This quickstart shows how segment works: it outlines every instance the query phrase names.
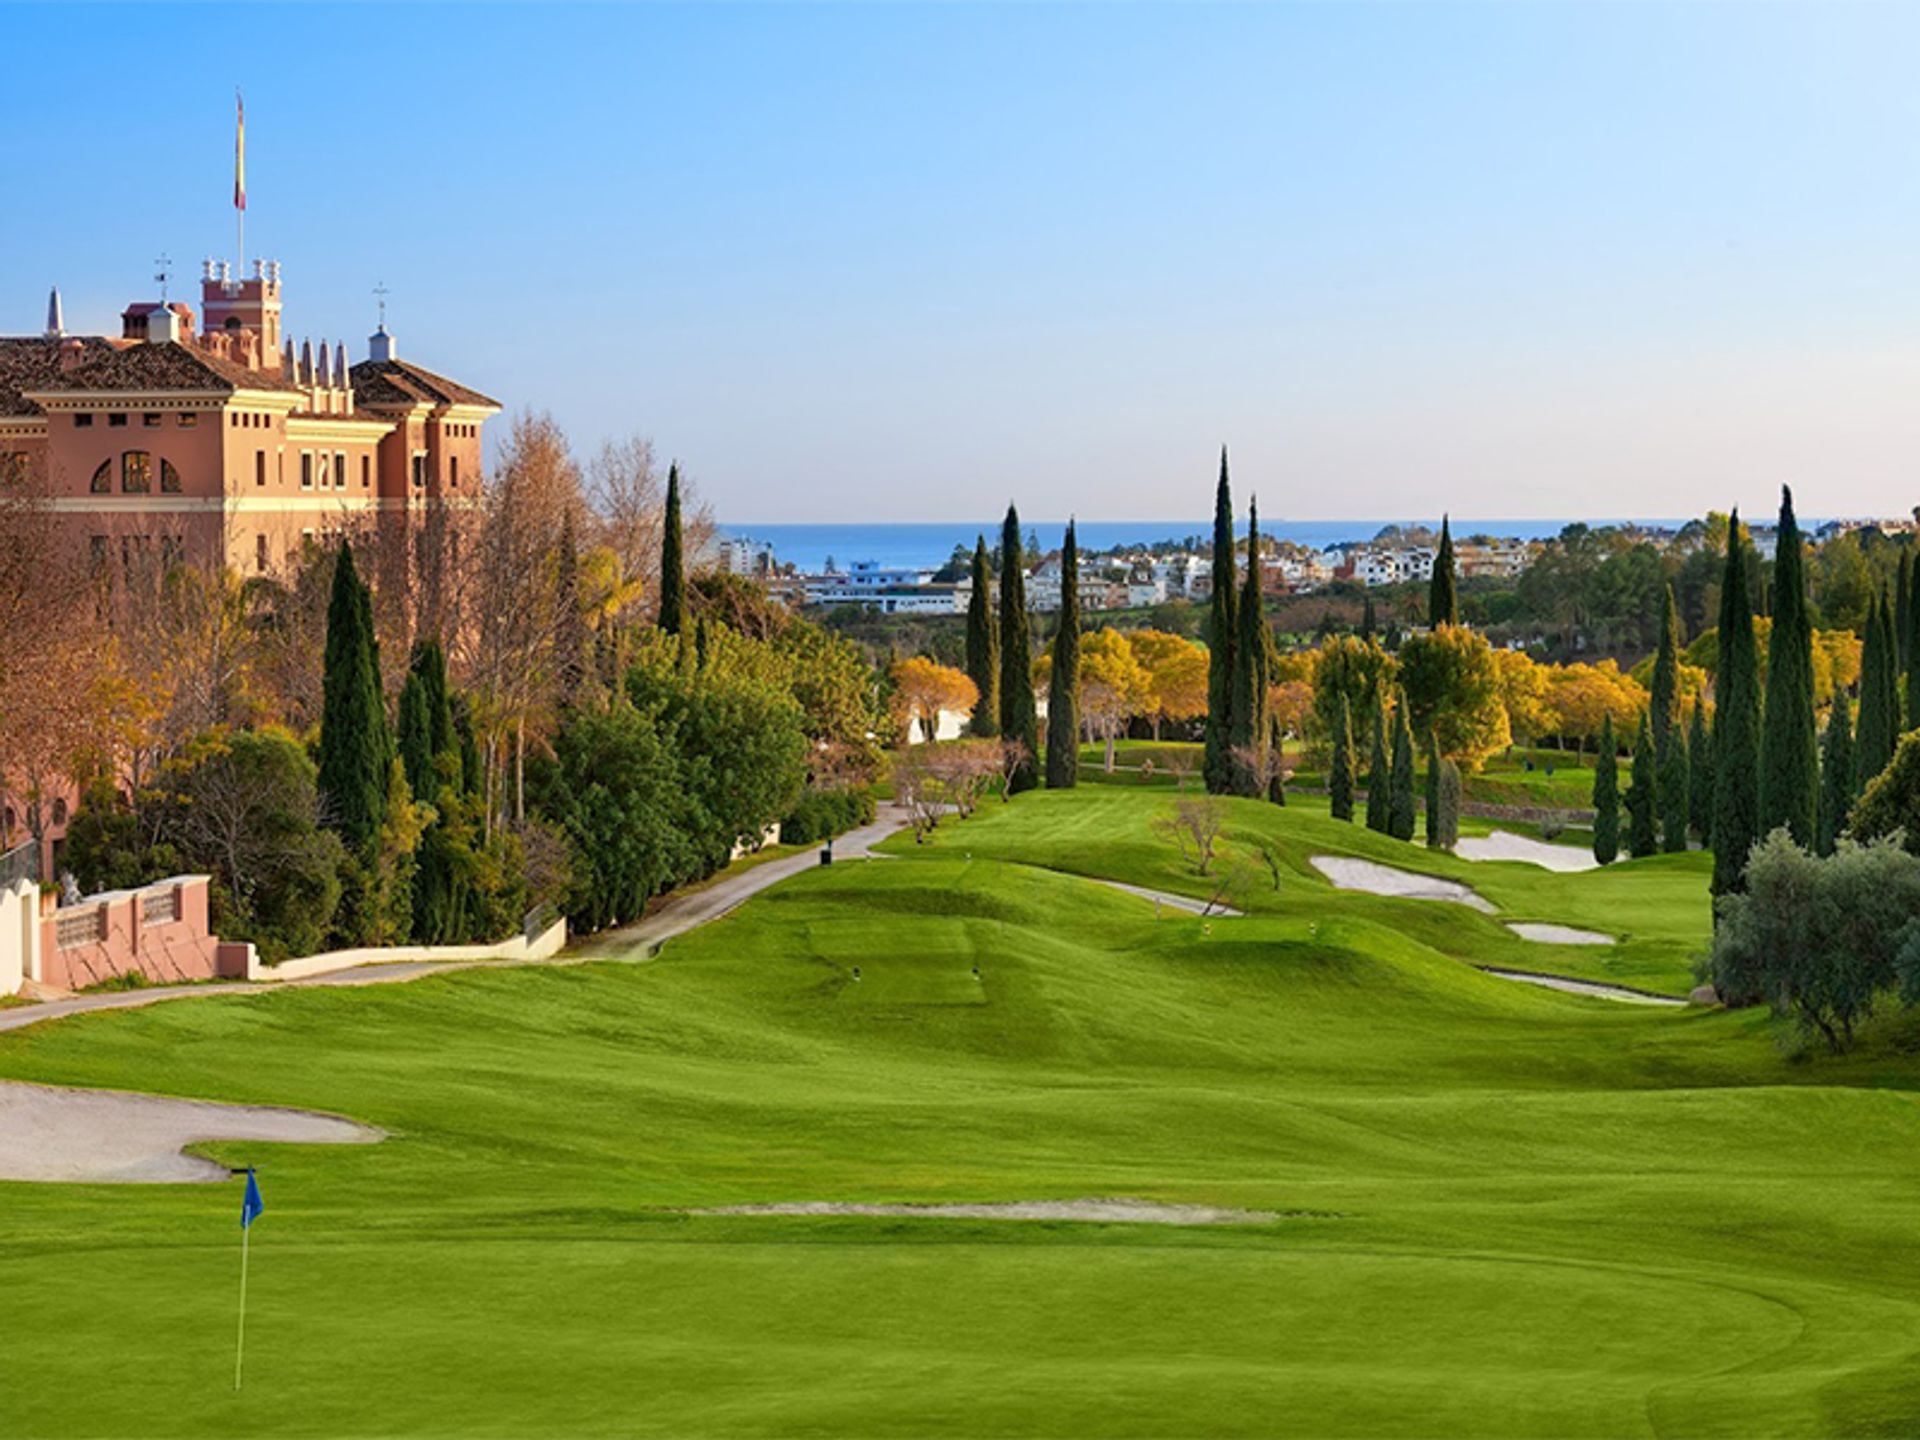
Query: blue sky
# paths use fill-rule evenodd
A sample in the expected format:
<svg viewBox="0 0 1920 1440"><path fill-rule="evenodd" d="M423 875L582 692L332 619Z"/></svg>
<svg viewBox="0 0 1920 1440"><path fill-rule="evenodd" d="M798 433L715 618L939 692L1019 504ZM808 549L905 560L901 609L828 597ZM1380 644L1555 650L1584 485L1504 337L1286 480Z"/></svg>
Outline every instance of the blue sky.
<svg viewBox="0 0 1920 1440"><path fill-rule="evenodd" d="M582 448L637 430L682 459L727 520L940 519L985 514L1012 495L1031 516L1154 517L1202 513L1221 441L1267 513L1289 516L1683 514L1736 502L1757 509L1792 481L1805 514L1893 513L1920 501L1920 8L1893 6L1426 5L1199 6L0 7L7 220L0 228L0 334L37 331L48 283L62 285L70 327L114 330L120 305L153 294L151 259L166 249L190 282L204 253L229 254L232 85L247 90L251 251L283 261L292 331L364 344L382 279L402 352L520 406L551 409Z"/></svg>

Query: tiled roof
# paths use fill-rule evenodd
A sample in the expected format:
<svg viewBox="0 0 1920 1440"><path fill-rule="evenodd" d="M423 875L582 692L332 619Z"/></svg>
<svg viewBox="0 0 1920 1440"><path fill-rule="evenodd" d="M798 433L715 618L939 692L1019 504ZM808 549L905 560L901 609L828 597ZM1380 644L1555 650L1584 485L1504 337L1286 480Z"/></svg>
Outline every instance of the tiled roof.
<svg viewBox="0 0 1920 1440"><path fill-rule="evenodd" d="M59 380L59 353L66 340L37 337L0 337L0 416L38 414L40 408L26 399L23 392L42 389ZM90 355L112 349L107 341L94 336L80 341Z"/></svg>
<svg viewBox="0 0 1920 1440"><path fill-rule="evenodd" d="M350 367L350 376L357 403L376 405L410 405L418 403L484 406L499 409L499 403L486 395L410 362L399 360L378 361L368 360Z"/></svg>
<svg viewBox="0 0 1920 1440"><path fill-rule="evenodd" d="M111 349L37 388L61 391L170 391L295 390L276 370L258 371L178 342L136 344L123 349Z"/></svg>

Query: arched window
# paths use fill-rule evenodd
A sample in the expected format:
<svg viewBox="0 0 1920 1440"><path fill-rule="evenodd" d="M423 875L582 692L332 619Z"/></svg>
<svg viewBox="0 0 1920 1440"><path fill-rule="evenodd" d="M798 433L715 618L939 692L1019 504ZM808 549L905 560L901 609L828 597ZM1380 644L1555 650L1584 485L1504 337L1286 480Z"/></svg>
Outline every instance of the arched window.
<svg viewBox="0 0 1920 1440"><path fill-rule="evenodd" d="M151 487L152 459L149 452L134 450L123 453L122 461L122 493L148 493Z"/></svg>
<svg viewBox="0 0 1920 1440"><path fill-rule="evenodd" d="M109 459L102 462L93 475L90 484L90 492L97 494L110 493L113 461Z"/></svg>
<svg viewBox="0 0 1920 1440"><path fill-rule="evenodd" d="M68 817L68 811L67 802L64 797L57 797L53 800L52 807L53 825L66 825Z"/></svg>
<svg viewBox="0 0 1920 1440"><path fill-rule="evenodd" d="M169 461L162 457L161 464L161 492L169 494L179 494L182 490L181 480L177 468Z"/></svg>

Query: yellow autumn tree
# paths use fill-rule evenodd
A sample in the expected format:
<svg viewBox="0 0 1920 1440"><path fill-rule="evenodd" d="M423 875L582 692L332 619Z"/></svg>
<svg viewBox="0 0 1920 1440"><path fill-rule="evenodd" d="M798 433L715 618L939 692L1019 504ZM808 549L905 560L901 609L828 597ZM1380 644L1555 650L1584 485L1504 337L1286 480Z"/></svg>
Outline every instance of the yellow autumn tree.
<svg viewBox="0 0 1920 1440"><path fill-rule="evenodd" d="M971 678L957 668L945 666L925 656L915 656L895 662L891 671L899 715L910 740L914 721L918 719L924 739L931 741L937 737L941 710L969 712L978 700L978 690Z"/></svg>

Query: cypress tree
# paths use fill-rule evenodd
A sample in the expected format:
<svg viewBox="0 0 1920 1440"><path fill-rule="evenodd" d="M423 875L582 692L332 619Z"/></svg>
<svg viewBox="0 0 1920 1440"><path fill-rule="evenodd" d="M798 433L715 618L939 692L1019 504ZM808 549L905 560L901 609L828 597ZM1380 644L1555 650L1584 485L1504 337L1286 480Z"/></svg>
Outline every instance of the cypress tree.
<svg viewBox="0 0 1920 1440"><path fill-rule="evenodd" d="M1267 784L1267 797L1271 803L1282 806L1286 805L1284 756L1286 733L1279 717L1268 706L1268 721L1269 733L1268 746L1273 762Z"/></svg>
<svg viewBox="0 0 1920 1440"><path fill-rule="evenodd" d="M1617 858L1619 850L1619 797L1617 781L1617 748L1610 715L1604 716L1595 766L1592 796L1595 813L1593 851L1596 861L1603 866L1611 863Z"/></svg>
<svg viewBox="0 0 1920 1440"><path fill-rule="evenodd" d="M1688 850L1690 764L1685 733L1676 725L1673 730L1664 760L1656 760L1662 848L1670 854Z"/></svg>
<svg viewBox="0 0 1920 1440"><path fill-rule="evenodd" d="M1052 645L1046 759L1046 784L1049 789L1073 788L1076 783L1079 727L1080 625L1077 546L1074 522L1070 519L1066 528L1061 561L1061 604L1059 625Z"/></svg>
<svg viewBox="0 0 1920 1440"><path fill-rule="evenodd" d="M1026 756L1012 774L1008 790L1015 793L1033 788L1037 782L1038 728L1031 666L1030 639L1024 584L1024 555L1016 508L1010 504L1003 527L1001 551L1000 616L1000 729L1003 740L1023 745Z"/></svg>
<svg viewBox="0 0 1920 1440"><path fill-rule="evenodd" d="M1920 728L1920 596L1913 593L1916 586L1920 586L1920 563L1910 564L1908 618L1903 640L1905 660L1905 725L1907 729Z"/></svg>
<svg viewBox="0 0 1920 1440"><path fill-rule="evenodd" d="M1743 891L1746 857L1758 837L1758 755L1759 705L1752 609L1748 585L1747 550L1736 511L1730 517L1719 620L1719 666L1716 686L1717 710L1713 736L1715 770L1712 832L1714 867L1711 889L1715 896Z"/></svg>
<svg viewBox="0 0 1920 1440"><path fill-rule="evenodd" d="M1896 574L1894 629L1897 657L1896 670L1902 678L1909 674L1911 665L1910 632L1912 621L1912 557L1910 549L1902 547Z"/></svg>
<svg viewBox="0 0 1920 1440"><path fill-rule="evenodd" d="M397 739L399 753L410 791L417 798L430 800L435 783L430 719L424 682L418 672L410 672L403 686L397 707Z"/></svg>
<svg viewBox="0 0 1920 1440"><path fill-rule="evenodd" d="M1458 608L1454 553L1450 533L1450 520L1443 515L1441 537L1430 580L1428 614L1429 626L1458 625Z"/></svg>
<svg viewBox="0 0 1920 1440"><path fill-rule="evenodd" d="M1814 714L1810 619L1807 610L1804 557L1789 489L1783 485L1772 591L1772 622L1761 748L1759 834L1763 836L1778 826L1786 826L1797 844L1806 847L1814 841L1819 781L1816 728Z"/></svg>
<svg viewBox="0 0 1920 1440"><path fill-rule="evenodd" d="M1436 732L1430 728L1427 735L1426 756L1424 826L1427 847L1433 849L1446 848L1442 842L1443 817L1440 812L1440 789L1441 759L1438 749Z"/></svg>
<svg viewBox="0 0 1920 1440"><path fill-rule="evenodd" d="M1387 833L1390 802L1390 775L1388 753L1384 694L1376 687L1371 716L1371 741L1365 817L1367 828L1382 833Z"/></svg>
<svg viewBox="0 0 1920 1440"><path fill-rule="evenodd" d="M1406 699L1403 693L1396 704L1391 769L1388 833L1394 838L1411 842L1416 828L1416 783L1414 749Z"/></svg>
<svg viewBox="0 0 1920 1440"><path fill-rule="evenodd" d="M1332 740L1332 754L1329 769L1329 793L1331 814L1334 819L1351 822L1353 813L1354 769L1353 741L1349 700L1343 692L1340 696Z"/></svg>
<svg viewBox="0 0 1920 1440"><path fill-rule="evenodd" d="M1842 690L1834 695L1823 737L1820 801L1815 850L1822 856L1833 854L1855 797L1850 712L1850 702Z"/></svg>
<svg viewBox="0 0 1920 1440"><path fill-rule="evenodd" d="M420 676L423 684L429 723L428 736L431 752L435 755L455 749L457 745L452 709L452 700L447 680L444 648L438 638L431 637L417 642L411 664L411 672Z"/></svg>
<svg viewBox="0 0 1920 1440"><path fill-rule="evenodd" d="M1463 784L1459 767L1453 760L1443 757L1440 762L1441 773L1437 791L1437 799L1440 818L1438 849L1453 851L1457 845L1459 819L1462 804Z"/></svg>
<svg viewBox="0 0 1920 1440"><path fill-rule="evenodd" d="M1664 762L1670 741L1678 731L1681 709L1678 668L1681 639L1673 590L1670 583L1664 588L1657 654L1651 680L1651 721L1656 760Z"/></svg>
<svg viewBox="0 0 1920 1440"><path fill-rule="evenodd" d="M394 753L380 680L377 646L373 631L370 593L358 577L349 542L342 541L336 562L329 607L323 666L323 701L318 753L318 785L324 804L326 824L340 834L349 851L359 856L367 850L386 818L389 772Z"/></svg>
<svg viewBox="0 0 1920 1440"><path fill-rule="evenodd" d="M1692 830L1703 845L1710 845L1713 799L1714 766L1712 744L1705 716L1705 704L1703 698L1694 707L1688 741L1690 770L1689 783L1689 817Z"/></svg>
<svg viewBox="0 0 1920 1440"><path fill-rule="evenodd" d="M1638 730L1631 763L1631 778L1625 801L1629 821L1628 842L1630 855L1637 859L1654 854L1658 848L1656 829L1656 766L1649 723L1643 712Z"/></svg>
<svg viewBox="0 0 1920 1440"><path fill-rule="evenodd" d="M1207 790L1218 794L1230 790L1232 782L1229 729L1232 717L1235 646L1237 637L1234 544L1227 452L1223 445L1217 486L1212 553L1211 597L1208 630L1209 664L1208 710L1204 731L1203 774Z"/></svg>
<svg viewBox="0 0 1920 1440"><path fill-rule="evenodd" d="M680 484L677 463L670 464L662 532L660 589L658 625L661 630L678 635L686 624L686 605Z"/></svg>
<svg viewBox="0 0 1920 1440"><path fill-rule="evenodd" d="M1372 640L1376 634L1377 622L1375 603L1370 592L1363 595L1363 611L1359 637L1364 640Z"/></svg>
<svg viewBox="0 0 1920 1440"><path fill-rule="evenodd" d="M1242 594L1235 611L1236 626L1229 731L1230 754L1263 753L1269 741L1268 664L1266 623L1262 593L1256 504L1250 504L1248 563ZM1233 793L1257 797L1265 787L1257 770L1233 758Z"/></svg>
<svg viewBox="0 0 1920 1440"><path fill-rule="evenodd" d="M1860 707L1854 739L1853 791L1857 796L1890 762L1897 734L1887 697L1892 688L1892 659L1884 593L1877 593L1870 603L1863 646L1860 679Z"/></svg>
<svg viewBox="0 0 1920 1440"><path fill-rule="evenodd" d="M971 570L972 588L968 611L966 643L966 668L979 693L972 713L969 729L974 737L991 738L999 733L998 713L999 667L997 630L993 613L991 566L987 548L982 534L978 537Z"/></svg>

